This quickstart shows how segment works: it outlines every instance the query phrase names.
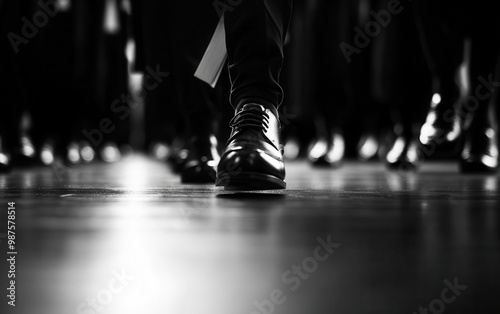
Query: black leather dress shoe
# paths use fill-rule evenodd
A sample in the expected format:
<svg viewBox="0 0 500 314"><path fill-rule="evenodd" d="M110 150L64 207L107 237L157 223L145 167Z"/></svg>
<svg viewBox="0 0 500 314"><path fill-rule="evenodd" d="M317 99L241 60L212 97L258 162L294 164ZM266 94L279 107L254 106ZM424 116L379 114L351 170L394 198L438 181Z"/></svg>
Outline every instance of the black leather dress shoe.
<svg viewBox="0 0 500 314"><path fill-rule="evenodd" d="M308 157L312 164L315 166L339 167L343 159L345 151L345 143L343 137L337 133L332 134L330 139L319 139L314 142L309 150Z"/></svg>
<svg viewBox="0 0 500 314"><path fill-rule="evenodd" d="M417 170L421 163L421 152L419 152L419 147L420 143L416 140L411 140L405 139L402 135L396 138L394 143L387 154L385 159L387 167L392 170L405 172L409 171L413 171Z"/></svg>
<svg viewBox="0 0 500 314"><path fill-rule="evenodd" d="M434 94L431 106L427 115L426 121L421 128L419 138L421 143L426 146L432 146L441 148L448 151L452 150L457 147L461 133L461 124L462 122L457 108L442 105L439 94Z"/></svg>
<svg viewBox="0 0 500 314"><path fill-rule="evenodd" d="M230 124L232 131L224 153L218 166L216 186L224 186L226 190L263 190L286 189L285 176L285 169L283 157L283 149L280 140L280 124L276 108L251 103L238 108Z"/></svg>
<svg viewBox="0 0 500 314"><path fill-rule="evenodd" d="M216 138L214 135L208 135L201 137L202 136L193 137L190 139L186 153L187 154L180 171L182 183L214 183L216 176L216 168L220 158L218 151L218 146Z"/></svg>
<svg viewBox="0 0 500 314"><path fill-rule="evenodd" d="M460 168L463 173L493 173L498 170L499 158L499 154L496 131L492 128L486 128L482 131L468 132L460 160Z"/></svg>

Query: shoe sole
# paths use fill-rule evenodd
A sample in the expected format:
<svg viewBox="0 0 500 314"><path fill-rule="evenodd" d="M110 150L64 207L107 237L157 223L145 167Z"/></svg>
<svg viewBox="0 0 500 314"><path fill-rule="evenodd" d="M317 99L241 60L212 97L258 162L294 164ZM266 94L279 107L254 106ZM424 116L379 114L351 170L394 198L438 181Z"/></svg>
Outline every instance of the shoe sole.
<svg viewBox="0 0 500 314"><path fill-rule="evenodd" d="M238 191L263 190L273 190L286 189L286 182L280 178L270 175L260 173L246 172L242 172L237 175L221 178L218 177L216 181L216 186L223 186L225 190L234 191Z"/></svg>

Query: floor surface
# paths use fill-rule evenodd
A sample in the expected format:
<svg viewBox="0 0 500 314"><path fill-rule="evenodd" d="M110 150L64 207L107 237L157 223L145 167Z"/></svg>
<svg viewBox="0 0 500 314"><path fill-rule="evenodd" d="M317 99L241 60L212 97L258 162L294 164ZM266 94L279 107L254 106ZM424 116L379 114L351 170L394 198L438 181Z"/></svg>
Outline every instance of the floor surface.
<svg viewBox="0 0 500 314"><path fill-rule="evenodd" d="M419 174L389 173L378 163L347 162L343 168L335 170L314 169L305 162L287 163L287 190L279 192L251 193L226 192L210 185L181 185L178 177L172 174L164 164L136 155L116 164L93 164L71 169L60 166L16 171L8 175L0 175L0 246L2 250L1 277L1 313L43 314L99 313L134 314L260 314L427 313L476 313L500 313L500 176L465 176L458 174L458 165L451 163L427 163ZM7 306L7 239L7 202L16 202L16 307Z"/></svg>

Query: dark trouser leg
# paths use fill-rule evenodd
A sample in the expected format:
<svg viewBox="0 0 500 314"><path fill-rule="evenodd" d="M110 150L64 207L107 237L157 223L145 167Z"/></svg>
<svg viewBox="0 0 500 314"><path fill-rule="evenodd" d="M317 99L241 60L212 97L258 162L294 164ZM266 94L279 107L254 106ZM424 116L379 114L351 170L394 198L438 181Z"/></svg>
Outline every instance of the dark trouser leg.
<svg viewBox="0 0 500 314"><path fill-rule="evenodd" d="M403 11L391 21L391 25L378 37L374 41L374 75L372 81L372 86L376 101L388 105L392 119L393 124L403 127L397 130L398 135L403 135L408 141L416 136L414 128L416 124L422 125L427 110L428 100L431 96L430 74L423 53L415 24L415 4L408 4ZM379 1L377 11L386 6L386 1ZM461 50L457 53L461 55Z"/></svg>
<svg viewBox="0 0 500 314"><path fill-rule="evenodd" d="M418 141L419 129L428 110L429 100L431 96L431 77L421 47L415 22L414 10L416 3L408 4L398 16L393 17L390 26L378 37L374 41L374 50L375 54L373 88L375 97L378 102L386 104L389 108L396 138L385 157L386 164L391 169L402 172L409 170L415 170L425 158L419 149ZM378 1L379 6L377 10L382 9L386 5L386 1Z"/></svg>
<svg viewBox="0 0 500 314"><path fill-rule="evenodd" d="M185 121L178 119L180 113L175 101L175 87L173 83L172 57L173 49L172 38L174 21L172 17L178 14L174 10L174 0L132 0L132 26L137 53L135 63L135 70L144 71L148 66L154 68L158 66L161 71L172 73L156 88L150 88L145 99L144 118L146 143L145 147L151 147L160 142L172 143L177 133L181 131Z"/></svg>
<svg viewBox="0 0 500 314"><path fill-rule="evenodd" d="M482 9L481 12L475 12L474 17L474 21L471 32L470 82L469 101L464 104L463 109L473 116L471 127L479 129L491 126L496 129L496 116L494 112L495 105L494 101L497 94L499 77L497 61L500 56L500 31L497 30L500 26L493 9L489 11Z"/></svg>
<svg viewBox="0 0 500 314"><path fill-rule="evenodd" d="M461 100L463 88L459 75L459 71L464 59L465 40L471 26L470 9L465 5L450 1L435 1L423 0L418 2L420 17L420 29L423 39L423 44L427 52L427 58L434 76L434 93L438 93L440 97L434 97L427 118L420 131L420 142L428 147L428 152L433 152L437 146L445 148L450 142L449 150L453 149L460 134L460 118L457 108Z"/></svg>
<svg viewBox="0 0 500 314"><path fill-rule="evenodd" d="M466 172L493 172L497 170L499 157L497 139L497 120L494 110L496 97L498 97L499 80L497 60L500 52L499 46L500 32L498 31L499 23L492 7L486 7L482 6L481 9L471 8L471 17L473 21L471 28L470 84L468 95L460 108L461 114L467 117L465 126L466 134L465 144L461 156L461 171Z"/></svg>
<svg viewBox="0 0 500 314"><path fill-rule="evenodd" d="M468 31L468 24L470 19L466 17L466 10L464 5L458 5L453 1L444 1L438 2L430 0L423 0L418 3L419 20L419 27L423 41L423 44L432 73L435 78L435 90L440 93L443 103L453 106L460 96L460 90L457 79L457 72L464 58L464 43L465 37Z"/></svg>
<svg viewBox="0 0 500 314"><path fill-rule="evenodd" d="M15 34L19 36L23 36L22 29L24 23L21 17L26 16L32 16L33 9L35 8L35 1L25 1L3 0L0 6L0 72L2 76L0 79L0 91L2 96L0 107L0 136L2 136L2 142L0 146L6 146L14 152L19 151L21 132L21 121L22 113L34 107L35 101L43 106L43 97L46 93L41 89L40 85L41 80L35 74L40 72L35 46L38 36L36 36L27 43L10 37L8 34Z"/></svg>
<svg viewBox="0 0 500 314"><path fill-rule="evenodd" d="M345 147L342 132L343 126L352 103L352 86L361 86L366 87L361 80L354 83L352 73L353 65L348 62L338 44L344 42L350 42L354 36L351 31L357 23L358 3L346 0L324 0L320 1L312 1L308 7L311 12L307 19L310 25L308 36L312 37L311 41L312 51L309 62L312 69L311 77L307 79L311 88L308 106L315 111L316 138L309 151L308 158L315 165L336 167L340 165L344 155ZM361 60L357 57L354 65L357 70ZM365 70L362 77L367 76ZM363 95L367 95L365 89Z"/></svg>
<svg viewBox="0 0 500 314"><path fill-rule="evenodd" d="M184 117L188 135L202 136L214 133L214 123L217 118L218 107L217 103L216 90L193 76L210 41L213 32L218 22L217 13L210 2L195 0L186 0L179 2L175 2L172 7L175 13L173 27L174 31L172 40L173 52L172 73L176 91L177 104ZM216 88L218 89L222 86L218 84Z"/></svg>
<svg viewBox="0 0 500 314"><path fill-rule="evenodd" d="M235 6L233 1L224 0L232 10L226 11L225 16L226 42L228 54L229 71L232 83L231 98L231 104L235 107L245 103L255 102L260 103L264 102L278 107L283 99L283 91L279 84L279 78L283 61L283 46L291 12L292 0L244 0Z"/></svg>

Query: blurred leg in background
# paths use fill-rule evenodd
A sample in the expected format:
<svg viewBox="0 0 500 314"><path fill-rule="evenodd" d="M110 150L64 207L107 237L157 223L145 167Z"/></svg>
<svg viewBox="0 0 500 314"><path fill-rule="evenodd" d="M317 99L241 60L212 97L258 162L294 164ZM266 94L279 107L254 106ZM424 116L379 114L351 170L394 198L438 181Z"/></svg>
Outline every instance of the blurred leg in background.
<svg viewBox="0 0 500 314"><path fill-rule="evenodd" d="M392 123L392 134L387 152L384 157L387 166L391 169L404 171L409 170L415 170L421 162L421 151L418 139L419 129L423 122L427 108L427 101L430 97L431 89L431 76L426 63L419 39L415 19L414 4L407 4L402 12L392 17L390 25L384 29L374 43L374 74L372 82L373 93L376 103L382 104L388 109ZM387 7L387 1L378 1L375 8L376 12Z"/></svg>
<svg viewBox="0 0 500 314"><path fill-rule="evenodd" d="M0 77L0 93L2 96L0 102L0 173L11 171L12 161L12 155L10 141L11 137L7 133L12 126L10 115L11 108L13 108L11 101L11 94L12 88L10 83L14 74L12 70L12 56L13 52L8 39L7 35L10 30L11 24L8 16L13 14L7 1L0 1L0 73L3 73Z"/></svg>
<svg viewBox="0 0 500 314"><path fill-rule="evenodd" d="M80 156L74 136L76 132L73 128L77 124L81 111L77 101L78 97L75 91L75 79L74 70L75 66L74 53L74 27L73 22L75 13L72 9L72 1L53 2L54 13L47 25L41 28L33 45L36 50L36 59L40 66L41 72L34 71L30 74L39 81L41 90L46 97L37 97L37 105L32 108L31 115L41 162L45 165L52 165L58 157L63 157L69 164L74 165L80 163Z"/></svg>
<svg viewBox="0 0 500 314"><path fill-rule="evenodd" d="M465 49L466 39L469 34L471 19L470 13L466 5L450 1L442 1L438 2L424 0L417 3L419 17L418 24L427 58L433 77L433 95L425 123L421 127L419 139L431 156L436 150L445 151L453 151L458 147L461 130L462 118L458 109L465 93L463 76L464 67L466 60Z"/></svg>
<svg viewBox="0 0 500 314"><path fill-rule="evenodd" d="M308 153L308 158L315 166L339 166L346 153L357 154L363 161L376 158L381 142L379 130L384 123L385 109L374 101L371 89L374 67L378 65L373 53L373 43L366 46L354 55L347 58L341 44L352 44L357 35L356 28L364 29L368 22L374 18L369 14L374 5L368 0L352 1L336 1L296 1L294 8L294 15L291 26L288 58L285 62L286 68L286 87L289 95L285 100L289 105L288 111L298 115L291 125L291 133L300 133L301 138L286 143L295 143L291 149L296 152L295 157L302 151L301 147L313 137ZM358 142L357 147L348 144ZM306 132L297 132L295 128ZM286 148L285 155L289 154Z"/></svg>
<svg viewBox="0 0 500 314"><path fill-rule="evenodd" d="M168 160L173 161L177 159L181 145L179 140L183 132L183 120L179 119L180 109L175 100L175 91L172 76L172 61L173 48L172 43L173 25L173 1L149 0L131 0L132 12L132 24L135 41L136 60L134 70L138 72L145 72L147 67L158 68L163 72L169 72L170 76L164 79L158 87L148 90L144 101L145 109L144 113L145 135L144 148L155 158L162 161Z"/></svg>
<svg viewBox="0 0 500 314"><path fill-rule="evenodd" d="M498 25L496 17L492 14L493 8L488 6L475 6L449 1L439 2L419 1L420 28L428 56L428 60L434 77L434 93L427 119L421 129L419 138L429 156L442 145L457 142L462 134L465 140L461 156L461 171L466 172L494 172L498 169L497 126L494 110L496 93L497 61L499 53L499 37L497 29Z"/></svg>
<svg viewBox="0 0 500 314"><path fill-rule="evenodd" d="M9 137L7 132L11 126L10 119L10 111L12 106L10 103L10 96L9 94L12 89L9 83L13 81L8 77L13 77L13 73L11 67L11 47L7 35L9 31L10 25L7 12L11 13L7 1L0 1L0 73L3 73L0 77L0 93L2 97L0 101L0 173L7 172L11 169L12 163L11 148L9 144Z"/></svg>
<svg viewBox="0 0 500 314"><path fill-rule="evenodd" d="M122 103L122 95L129 95L126 49L128 34L127 15L124 10L123 2L118 0L100 1L100 6L96 7L97 11L89 11L87 28L93 28L94 36L88 44L92 46L96 55L94 67L92 91L95 95L99 121L94 122L102 129L100 125L103 121L108 119L112 121L112 131L104 133L103 139L99 148L100 158L106 162L115 162L121 158L122 150L128 146L130 139L130 120L132 113L131 108L125 108L132 104L116 105ZM97 21L98 27L91 25Z"/></svg>
<svg viewBox="0 0 500 314"><path fill-rule="evenodd" d="M29 111L36 106L38 101L43 104L42 99L46 99L46 95L41 88L42 74L34 43L38 29L32 24L26 27L37 8L34 1L17 1L5 0L0 3L0 28L1 32L0 45L0 69L2 74L0 80L0 88L2 92L2 98L0 102L0 169L7 172L14 162L17 166L32 165L35 157L35 148L31 138L31 124L29 120ZM32 76L33 72L39 76Z"/></svg>
<svg viewBox="0 0 500 314"><path fill-rule="evenodd" d="M358 4L343 0L334 1L314 1L308 2L309 20L312 51L309 57L310 77L303 77L304 81L310 80L308 95L308 106L312 106L314 112L315 136L308 153L308 158L313 165L320 166L329 166L336 167L340 165L345 153L345 142L343 132L346 120L353 105L353 68L360 65L353 66L348 62L339 46L340 42L350 42L354 37L353 28L357 24Z"/></svg>
<svg viewBox="0 0 500 314"><path fill-rule="evenodd" d="M467 112L464 126L465 134L465 142L460 159L462 172L467 173L471 172L486 173L498 171L498 121L497 112L499 79L500 35L500 25L493 6L482 8L474 7L470 35L471 52L470 57L470 68L468 92L468 96L463 103L461 112Z"/></svg>
<svg viewBox="0 0 500 314"><path fill-rule="evenodd" d="M352 102L349 119L344 128L347 132L345 135L347 144L357 142L356 148L351 145L346 145L346 155L354 155L351 149L355 148L355 155L362 161L375 160L384 154L389 122L387 108L377 96L376 85L380 83L378 75L380 71L381 55L377 51L384 39L384 34L388 32L382 23L387 18L379 11L387 12L387 1L373 0L360 0L352 4L356 4L355 9L357 13L356 25L365 32L368 25L375 22L380 26L381 32L371 39L370 43L355 56L353 54L350 69L352 80ZM393 22L393 18L386 24L387 28L396 27L390 26Z"/></svg>
<svg viewBox="0 0 500 314"><path fill-rule="evenodd" d="M285 44L285 56L282 77L283 86L286 96L283 103L284 110L281 110L283 138L285 147L284 152L285 159L292 160L301 157L307 154L307 145L309 144L314 128L313 118L314 114L311 110L311 94L314 84L313 76L314 70L310 65L312 54L312 37L313 39L312 26L315 6L317 1L297 0L293 2L293 11L290 25Z"/></svg>
<svg viewBox="0 0 500 314"><path fill-rule="evenodd" d="M121 101L121 95L129 95L128 82L128 76L126 52L127 43L129 36L129 29L127 21L127 12L124 11L123 1L117 0L105 0L102 31L99 37L98 46L98 71L96 74L96 85L101 110L101 119L111 118L116 129L111 132L104 141L100 151L100 155L103 160L107 162L119 161L124 150L129 147L130 139L130 127L132 112L127 116L122 114L116 119L117 114L112 105L116 100Z"/></svg>

